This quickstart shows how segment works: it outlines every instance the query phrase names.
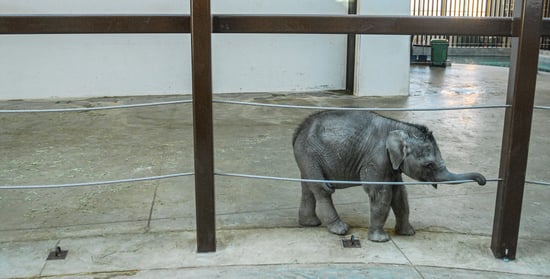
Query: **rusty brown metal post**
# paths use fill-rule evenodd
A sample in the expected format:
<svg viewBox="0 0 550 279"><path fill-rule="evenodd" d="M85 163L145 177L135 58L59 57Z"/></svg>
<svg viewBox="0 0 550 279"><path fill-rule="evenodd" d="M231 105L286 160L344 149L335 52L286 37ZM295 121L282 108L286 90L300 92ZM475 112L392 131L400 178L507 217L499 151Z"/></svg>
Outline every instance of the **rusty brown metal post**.
<svg viewBox="0 0 550 279"><path fill-rule="evenodd" d="M194 149L195 167L195 188L197 239L197 252L214 252L216 248L215 215L214 168L213 125L212 96L212 66L211 43L212 25L210 5L210 0L191 0L191 30L192 52L192 84L193 106Z"/></svg>
<svg viewBox="0 0 550 279"><path fill-rule="evenodd" d="M502 258L515 259L519 230L530 137L538 63L540 34L542 25L542 0L526 0L520 1L516 0L514 10L514 18L518 19L519 37L512 38L512 50L507 97L507 104L512 106L506 110L501 155L499 177L503 179L498 184L491 248L495 257Z"/></svg>

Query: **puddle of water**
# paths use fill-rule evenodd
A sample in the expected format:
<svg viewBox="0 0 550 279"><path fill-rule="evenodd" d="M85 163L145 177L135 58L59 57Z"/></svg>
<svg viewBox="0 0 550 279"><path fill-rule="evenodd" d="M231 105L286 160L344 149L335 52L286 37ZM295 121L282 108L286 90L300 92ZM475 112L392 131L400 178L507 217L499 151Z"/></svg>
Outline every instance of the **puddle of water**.
<svg viewBox="0 0 550 279"><path fill-rule="evenodd" d="M510 58L503 56L473 56L469 57L465 56L449 56L448 60L452 63L469 64L483 65L505 67L509 67L510 63ZM550 72L550 58L542 56L539 59L538 67L540 71Z"/></svg>

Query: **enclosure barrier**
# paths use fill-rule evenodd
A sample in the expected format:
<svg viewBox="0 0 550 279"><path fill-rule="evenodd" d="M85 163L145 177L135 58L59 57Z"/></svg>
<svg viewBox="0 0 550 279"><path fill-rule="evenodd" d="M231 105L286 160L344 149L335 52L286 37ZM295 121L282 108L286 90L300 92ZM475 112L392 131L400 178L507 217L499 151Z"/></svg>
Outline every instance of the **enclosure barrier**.
<svg viewBox="0 0 550 279"><path fill-rule="evenodd" d="M216 251L215 222L213 128L212 111L212 68L211 33L291 33L346 34L350 35L359 34L415 35L419 34L512 36L512 50L500 166L491 248L495 257L514 259L516 254L532 118L540 37L550 35L550 20L542 18L542 0L515 1L513 17L509 18L422 17L402 16L321 16L287 15L275 16L261 15L211 15L210 0L191 0L191 16L155 15L125 16L119 15L100 15L96 16L82 15L26 15L0 16L0 34L60 34L85 33L191 33L193 97L193 119L194 139L197 234L197 252L207 252Z"/></svg>
<svg viewBox="0 0 550 279"><path fill-rule="evenodd" d="M446 111L459 110L482 109L509 108L509 105L456 106L450 107L433 107L413 108L389 107L385 108L369 107L338 107L306 106L237 101L214 99L212 103L230 104L255 106L281 108L323 110L350 110L373 111ZM366 185L422 185L443 184L458 184L476 182L472 180L421 182L417 181L407 182L358 181L323 180L268 176L248 174L230 173L215 171L214 175L221 176L280 181L297 182L311 182L337 184ZM12 189L12 190L35 189L60 188L85 187L116 184L131 183L156 180L160 180L194 175L194 172L188 172L146 177L114 180L77 183L42 185L4 185L0 186L0 190ZM82 112L104 110L138 108L144 107L190 103L193 100L177 100L171 101L97 107L44 109L26 109L0 110L0 113L51 113ZM525 180L525 183L544 185L550 186L550 182L534 181ZM486 182L497 182L503 180L498 178L489 178ZM550 107L539 106L535 106L534 109L543 109L550 110Z"/></svg>
<svg viewBox="0 0 550 279"><path fill-rule="evenodd" d="M217 99L212 99L213 103L281 108L321 110L364 111L406 111L410 112L415 111L447 111L460 110L483 109L510 108L510 105L488 105L466 106L438 107L419 107L413 108L391 107L384 108L376 107L338 107L316 106L308 106L237 101ZM401 182L367 181L351 181L308 179L268 176L249 174L219 172L218 171L213 174L220 176L270 180L296 182L309 182L339 184L364 185L421 185L444 184L458 184L476 182L472 180L467 180L428 182L427 181ZM34 189L83 187L116 184L131 183L156 180L160 180L194 175L194 172L187 172L137 178L131 178L115 180L60 184L38 185L0 185L0 189ZM192 100L173 100L175 101L156 102L98 107L43 109L12 109L8 110L0 109L0 113L47 113L82 112L102 110L137 108L155 106L179 104L187 104L192 102ZM544 185L550 186L550 182L526 180L524 183ZM534 106L535 109L550 110L549 106ZM489 178L486 182L497 182L503 180L498 178Z"/></svg>
<svg viewBox="0 0 550 279"><path fill-rule="evenodd" d="M373 111L448 111L457 110L486 109L507 108L511 106L507 105L492 105L470 106L434 107L413 108L391 107L386 108L368 107L337 107L315 106L306 106L282 104L275 104L252 102L247 102L217 99L212 99L213 103L267 107L280 108L322 110ZM362 181L349 181L306 179L245 174L220 172L213 173L219 176L235 177L294 182L317 182L335 184L370 185L422 185L443 184L453 184L470 183L476 181L468 180L429 182L425 181L405 182ZM12 189L10 190L61 188L83 187L140 182L146 181L159 180L195 175L195 172L187 172L137 178L130 178L114 180L59 184L39 185L0 185L0 190ZM172 101L156 102L110 106L92 107L59 108L45 109L9 109L11 110L0 109L0 113L53 113L82 112L103 110L126 109L179 104L187 104L192 102L192 100L176 100ZM496 182L501 180L497 178L487 179L488 182Z"/></svg>

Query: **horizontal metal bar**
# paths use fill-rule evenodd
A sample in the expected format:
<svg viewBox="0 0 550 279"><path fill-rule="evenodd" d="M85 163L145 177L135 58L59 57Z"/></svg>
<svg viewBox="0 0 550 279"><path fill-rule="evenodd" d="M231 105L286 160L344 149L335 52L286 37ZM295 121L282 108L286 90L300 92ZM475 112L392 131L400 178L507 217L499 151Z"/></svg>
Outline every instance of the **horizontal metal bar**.
<svg viewBox="0 0 550 279"><path fill-rule="evenodd" d="M511 106L507 105L490 105L470 106L448 107L429 107L407 108L394 108L358 107L334 107L312 106L293 105L281 104L272 104L251 102L224 100L215 99L211 102L216 103L242 105L283 108L300 109L325 110L335 110L358 111L438 111L457 110L480 109L484 109L507 108Z"/></svg>
<svg viewBox="0 0 550 279"><path fill-rule="evenodd" d="M419 35L423 34L458 35L486 35L517 36L514 26L518 24L513 18L493 17L434 17L400 16L316 15L213 15L213 33L313 33L336 34L392 34ZM190 15L158 15L149 15L0 15L0 34L84 34L103 33L190 33ZM550 19L544 19L541 35L550 36Z"/></svg>
<svg viewBox="0 0 550 279"><path fill-rule="evenodd" d="M513 36L513 18L483 17L428 17L394 16L318 15L213 15L213 33L284 33L363 34L435 34L492 35ZM190 33L190 15L2 15L0 19L0 34L58 34L81 33Z"/></svg>
<svg viewBox="0 0 550 279"><path fill-rule="evenodd" d="M320 183L337 184L364 185L421 185L444 184L458 184L476 182L473 180L461 180L451 181L429 182L422 182L418 181L410 182L397 182L393 181L389 182L385 181L353 181L331 180L307 179L292 178L284 177L280 177L257 175L235 173L215 172L215 175L222 176L231 177L248 178L252 179L273 180L279 181L302 182ZM496 182L502 180L498 178L493 179L487 179L488 182Z"/></svg>
<svg viewBox="0 0 550 279"><path fill-rule="evenodd" d="M81 112L101 110L123 109L130 108L134 108L156 106L178 104L192 103L192 100L178 100L180 101L175 101L157 102L136 104L118 105L111 106L93 107L71 108L44 109L22 109L6 110L0 109L0 113L41 113L64 112Z"/></svg>
<svg viewBox="0 0 550 279"><path fill-rule="evenodd" d="M213 32L218 33L308 33L331 34L378 34L401 35L431 34L452 35L484 35L507 36L518 36L512 32L518 28L513 28L514 19L501 17L429 17L407 16L374 16L340 15L273 15L269 16L263 15L214 15Z"/></svg>
<svg viewBox="0 0 550 279"><path fill-rule="evenodd" d="M88 34L97 33L190 33L190 16L186 15L2 15L0 18L0 34L63 34L84 33Z"/></svg>
<svg viewBox="0 0 550 279"><path fill-rule="evenodd" d="M35 189L62 188L82 187L91 186L95 186L113 184L117 184L137 182L166 179L187 176L191 176L195 174L192 171L187 173L179 173L163 175L147 177L115 180L105 181L88 182L80 183L59 184L41 185L18 185L20 186L10 185L0 186L0 190L12 190Z"/></svg>

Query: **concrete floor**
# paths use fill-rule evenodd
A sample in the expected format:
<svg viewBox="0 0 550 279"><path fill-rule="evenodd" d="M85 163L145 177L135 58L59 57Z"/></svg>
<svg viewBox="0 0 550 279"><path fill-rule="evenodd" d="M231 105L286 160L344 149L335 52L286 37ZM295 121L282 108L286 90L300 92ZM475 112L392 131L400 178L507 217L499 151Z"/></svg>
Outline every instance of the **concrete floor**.
<svg viewBox="0 0 550 279"><path fill-rule="evenodd" d="M368 198L360 187L336 191L334 200L342 218L352 226L351 233L362 240L362 248L346 249L341 247L341 237L328 233L324 227L302 229L296 220L301 188L298 183L216 176L217 253L197 254L195 239L194 181L192 176L146 182L66 189L0 190L0 277L125 278L259 278L443 278L518 278L550 277L550 205L550 187L526 184L517 260L508 262L494 258L490 250L496 183L492 182L482 187L475 184L428 186L409 186L411 222L418 232L414 237L393 235L394 216L385 224L393 239L385 244L366 241L368 224ZM133 109L62 113L22 114L0 114L0 185L28 185L99 181L193 171L192 116L190 103ZM504 68L455 64L447 68L411 67L411 97L374 98L352 97L333 92L274 94L269 93L218 95L214 98L283 104L383 107L461 106L504 103L508 70ZM312 111L215 104L216 171L290 177L299 177L290 142L293 130ZM433 130L448 166L453 171L478 171L490 178L497 178L501 143L504 109L429 112L390 112L382 114L406 121L425 124ZM531 180L550 181L550 137L550 111L536 110L534 120L527 177ZM102 98L72 100L0 101L0 109L90 107L182 99L189 96ZM550 74L539 73L536 105L550 106ZM66 260L46 261L47 253L57 245L70 251Z"/></svg>

